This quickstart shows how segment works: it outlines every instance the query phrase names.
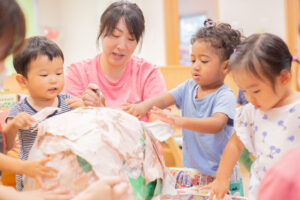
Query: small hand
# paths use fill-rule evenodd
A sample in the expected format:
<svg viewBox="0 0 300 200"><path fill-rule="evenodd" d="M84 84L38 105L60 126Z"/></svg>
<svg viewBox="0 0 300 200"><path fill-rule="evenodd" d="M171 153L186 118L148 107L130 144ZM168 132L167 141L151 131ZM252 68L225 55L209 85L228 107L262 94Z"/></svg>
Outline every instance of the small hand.
<svg viewBox="0 0 300 200"><path fill-rule="evenodd" d="M173 115L168 111L165 111L160 109L156 107L153 107L149 114L151 114L155 115L155 119L157 119L163 122L168 123L170 124L176 128L182 128L182 122L180 117L177 117Z"/></svg>
<svg viewBox="0 0 300 200"><path fill-rule="evenodd" d="M134 104L126 103L121 105L122 106L122 110L140 119L141 118L147 113L147 112L141 104L142 103L138 104Z"/></svg>
<svg viewBox="0 0 300 200"><path fill-rule="evenodd" d="M73 98L71 99L67 99L65 100L67 104L68 104L70 108L74 108L75 110L75 108L84 107L85 105L82 99L80 98Z"/></svg>
<svg viewBox="0 0 300 200"><path fill-rule="evenodd" d="M19 192L20 199L19 197L18 200L39 200L70 200L72 197L69 190L57 190L53 191L41 190L35 190L31 191Z"/></svg>
<svg viewBox="0 0 300 200"><path fill-rule="evenodd" d="M229 181L224 181L216 179L213 182L205 186L201 187L201 189L207 189L211 190L211 191L210 195L209 200L213 200L214 196L216 197L216 200L223 200L223 199L228 192L229 190Z"/></svg>
<svg viewBox="0 0 300 200"><path fill-rule="evenodd" d="M32 116L27 113L23 112L22 112L18 114L15 118L11 120L11 122L15 128L20 129L27 129L33 126L33 125L36 121L35 120Z"/></svg>
<svg viewBox="0 0 300 200"><path fill-rule="evenodd" d="M101 179L89 186L86 190L82 191L79 195L74 198L73 200L95 200L99 199L100 196L105 198L107 200L115 200L119 199L127 192L128 188L128 184L124 181L117 177L107 177Z"/></svg>
<svg viewBox="0 0 300 200"><path fill-rule="evenodd" d="M47 162L51 161L52 159L51 157L47 157L47 158L40 160L31 160L23 161L24 163L24 168L23 166L24 171L24 175L25 174L35 179L41 188L46 189L42 183L42 177L52 177L52 178L57 176L58 170L54 168L45 166Z"/></svg>

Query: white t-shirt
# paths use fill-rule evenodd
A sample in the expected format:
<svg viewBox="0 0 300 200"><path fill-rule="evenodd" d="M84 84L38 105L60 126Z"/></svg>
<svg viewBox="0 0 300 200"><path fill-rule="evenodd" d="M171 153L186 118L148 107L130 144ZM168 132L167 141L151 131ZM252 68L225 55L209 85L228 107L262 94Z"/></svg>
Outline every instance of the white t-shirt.
<svg viewBox="0 0 300 200"><path fill-rule="evenodd" d="M300 146L300 100L299 100L291 104L276 108L274 108L266 112L257 109L250 103L237 109L237 112L234 123L235 130L238 136L250 153L254 155L256 159L251 168L250 178L248 190L248 194L249 200L256 199L260 183L266 172L286 151Z"/></svg>

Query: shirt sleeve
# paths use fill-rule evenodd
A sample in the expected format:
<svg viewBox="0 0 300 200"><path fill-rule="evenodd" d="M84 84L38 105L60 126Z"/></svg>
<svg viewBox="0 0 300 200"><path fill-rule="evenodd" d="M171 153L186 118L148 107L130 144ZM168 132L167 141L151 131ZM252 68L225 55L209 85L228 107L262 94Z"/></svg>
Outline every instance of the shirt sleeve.
<svg viewBox="0 0 300 200"><path fill-rule="evenodd" d="M247 105L237 108L236 113L236 115L234 121L234 127L236 134L249 152L254 155L255 155L254 135L254 131L255 127L253 127L251 117L251 105L247 104L249 105Z"/></svg>
<svg viewBox="0 0 300 200"><path fill-rule="evenodd" d="M160 70L157 66L153 68L153 69L149 74L144 84L144 88L143 99L144 100L163 94L167 92L166 85L164 79Z"/></svg>
<svg viewBox="0 0 300 200"><path fill-rule="evenodd" d="M67 67L65 73L65 83L63 92L66 93L70 94L76 97L81 97L82 94L85 90L83 82L81 79L79 68L74 65L70 65L72 66Z"/></svg>
<svg viewBox="0 0 300 200"><path fill-rule="evenodd" d="M226 89L217 94L215 104L213 110L213 114L216 113L223 113L227 115L229 119L233 122L235 114L236 108L236 98L234 93L232 90Z"/></svg>
<svg viewBox="0 0 300 200"><path fill-rule="evenodd" d="M186 85L187 85L189 80L188 80L184 82L179 85L175 88L170 91L170 93L174 98L176 102L176 107L179 109L181 109L183 104L183 98L185 91Z"/></svg>
<svg viewBox="0 0 300 200"><path fill-rule="evenodd" d="M60 95L63 100L76 98L78 97L74 97L74 96L67 93L64 93L60 94Z"/></svg>
<svg viewBox="0 0 300 200"><path fill-rule="evenodd" d="M21 106L20 107L20 103L15 104L12 108L11 106L11 108L6 116L5 121L6 122L8 118L14 118L21 112L23 112L23 110Z"/></svg>

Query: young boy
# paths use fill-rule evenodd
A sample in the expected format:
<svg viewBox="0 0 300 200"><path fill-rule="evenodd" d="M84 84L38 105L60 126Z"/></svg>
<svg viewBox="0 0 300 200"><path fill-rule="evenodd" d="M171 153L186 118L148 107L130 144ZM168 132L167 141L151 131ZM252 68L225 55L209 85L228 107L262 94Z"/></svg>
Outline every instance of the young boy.
<svg viewBox="0 0 300 200"><path fill-rule="evenodd" d="M57 107L61 109L48 116L49 117L69 111L74 108L83 106L81 99L69 99L73 97L67 94L60 94L64 86L64 71L63 67L64 57L60 48L53 42L44 37L33 37L28 39L23 49L13 60L15 70L18 73L16 77L18 83L23 87L28 88L29 96L11 108L6 119L7 125L3 131L6 137L7 145L7 151L13 147L17 133L18 133L20 144L20 149L19 156L21 160L27 160L30 151L37 135L37 129L32 127L35 122L32 116L42 109L48 107ZM17 174L16 181L18 190L23 190L22 176Z"/></svg>

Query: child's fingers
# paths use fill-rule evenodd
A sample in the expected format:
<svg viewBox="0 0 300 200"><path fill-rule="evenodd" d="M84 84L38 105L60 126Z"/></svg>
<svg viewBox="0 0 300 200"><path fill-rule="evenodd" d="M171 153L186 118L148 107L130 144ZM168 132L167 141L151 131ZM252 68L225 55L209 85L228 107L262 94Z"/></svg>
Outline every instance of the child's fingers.
<svg viewBox="0 0 300 200"><path fill-rule="evenodd" d="M76 99L65 99L65 101L68 105L69 104L73 103Z"/></svg>
<svg viewBox="0 0 300 200"><path fill-rule="evenodd" d="M48 189L46 190L51 190L59 186L59 182L57 181L51 184L46 187Z"/></svg>
<svg viewBox="0 0 300 200"><path fill-rule="evenodd" d="M21 113L18 115L17 115L16 119L18 119L22 121L26 121L33 122L33 123L37 121L30 115L27 113L23 112Z"/></svg>
<svg viewBox="0 0 300 200"><path fill-rule="evenodd" d="M51 192L51 194L47 194L45 198L45 200L68 200L72 199L72 195L70 194L57 194L56 190L55 192Z"/></svg>
<svg viewBox="0 0 300 200"><path fill-rule="evenodd" d="M151 110L150 113L151 114L155 114L157 117L164 118L164 119L168 117L166 114L160 111Z"/></svg>
<svg viewBox="0 0 300 200"><path fill-rule="evenodd" d="M56 177L58 173L58 170L57 169L52 167L48 167L44 166L42 169L41 175L47 177Z"/></svg>
<svg viewBox="0 0 300 200"><path fill-rule="evenodd" d="M35 180L42 189L46 189L46 188L43 184L40 176L38 176L34 178Z"/></svg>
<svg viewBox="0 0 300 200"><path fill-rule="evenodd" d="M151 109L151 111L158 111L162 109L157 108L159 107L153 106Z"/></svg>
<svg viewBox="0 0 300 200"><path fill-rule="evenodd" d="M113 190L114 198L115 199L120 199L121 196L123 196L124 192L125 194L128 189L128 184L124 182L123 182L119 184L114 186Z"/></svg>
<svg viewBox="0 0 300 200"><path fill-rule="evenodd" d="M216 194L216 200L223 200L226 194L227 193L220 193L222 194L218 193L220 194Z"/></svg>
<svg viewBox="0 0 300 200"><path fill-rule="evenodd" d="M209 198L209 200L213 200L213 199L215 195L213 191L211 191Z"/></svg>
<svg viewBox="0 0 300 200"><path fill-rule="evenodd" d="M167 107L166 110L171 111L172 111L172 107Z"/></svg>
<svg viewBox="0 0 300 200"><path fill-rule="evenodd" d="M66 193L64 190L63 192L65 193L63 193L59 191L50 191L52 192L48 191L50 192L46 195L45 200L68 200L72 199L72 195L68 193L71 193L69 192Z"/></svg>
<svg viewBox="0 0 300 200"><path fill-rule="evenodd" d="M59 182L57 181L56 181L52 183L47 185L48 186L43 186L44 188L42 189L48 190L52 190L57 187L59 186Z"/></svg>
<svg viewBox="0 0 300 200"><path fill-rule="evenodd" d="M50 156L48 157L47 157L41 160L40 163L40 164L44 165L53 159L54 158Z"/></svg>
<svg viewBox="0 0 300 200"><path fill-rule="evenodd" d="M211 189L211 184L207 184L207 185L200 187L200 190L209 189Z"/></svg>
<svg viewBox="0 0 300 200"><path fill-rule="evenodd" d="M123 181L120 177L114 176L110 176L112 177L106 177L101 179L101 182L104 183L109 184L107 185L113 186L120 183L124 181L124 179Z"/></svg>
<svg viewBox="0 0 300 200"><path fill-rule="evenodd" d="M83 107L84 106L84 102L81 100L77 99L73 101L69 103L68 103L70 108L76 108Z"/></svg>
<svg viewBox="0 0 300 200"><path fill-rule="evenodd" d="M15 118L13 122L15 125L17 127L21 129L28 129L28 128L33 126L33 125L36 121L29 115L27 113L23 113L19 115Z"/></svg>

